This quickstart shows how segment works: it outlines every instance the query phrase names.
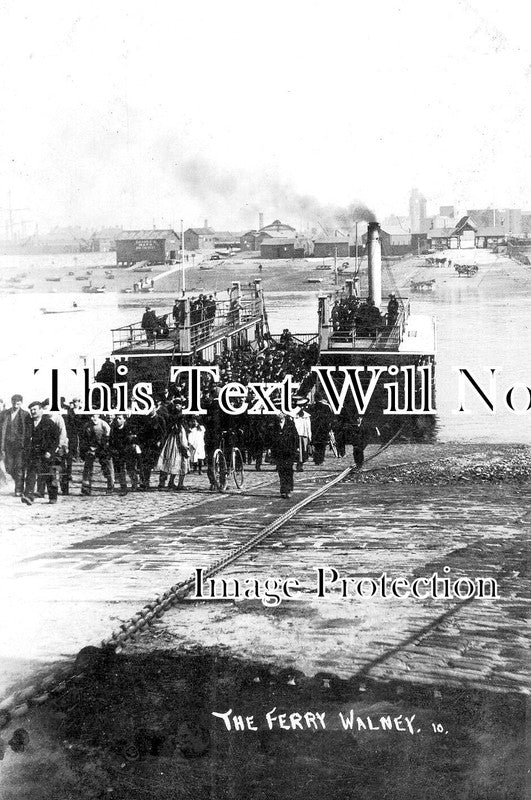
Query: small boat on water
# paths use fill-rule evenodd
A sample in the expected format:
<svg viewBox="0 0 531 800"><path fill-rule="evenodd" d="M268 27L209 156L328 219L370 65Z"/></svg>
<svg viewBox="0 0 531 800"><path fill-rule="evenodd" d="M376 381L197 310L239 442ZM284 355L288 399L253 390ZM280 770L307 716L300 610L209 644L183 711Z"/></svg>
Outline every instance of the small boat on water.
<svg viewBox="0 0 531 800"><path fill-rule="evenodd" d="M214 266L204 264L206 265L200 265L199 269L202 270L213 270L214 268Z"/></svg>
<svg viewBox="0 0 531 800"><path fill-rule="evenodd" d="M51 309L41 308L41 312L44 314L64 314L73 313L84 312L84 309L73 307L75 308L53 310Z"/></svg>
<svg viewBox="0 0 531 800"><path fill-rule="evenodd" d="M61 277L47 277L45 280L48 282L59 282L61 281Z"/></svg>
<svg viewBox="0 0 531 800"><path fill-rule="evenodd" d="M89 293L96 294L104 293L106 290L105 286L97 287L90 284L82 287L82 291L85 293Z"/></svg>
<svg viewBox="0 0 531 800"><path fill-rule="evenodd" d="M68 274L70 276L74 276L75 273L73 271L69 271Z"/></svg>
<svg viewBox="0 0 531 800"><path fill-rule="evenodd" d="M77 276L74 280L81 281L85 280L85 276Z"/></svg>

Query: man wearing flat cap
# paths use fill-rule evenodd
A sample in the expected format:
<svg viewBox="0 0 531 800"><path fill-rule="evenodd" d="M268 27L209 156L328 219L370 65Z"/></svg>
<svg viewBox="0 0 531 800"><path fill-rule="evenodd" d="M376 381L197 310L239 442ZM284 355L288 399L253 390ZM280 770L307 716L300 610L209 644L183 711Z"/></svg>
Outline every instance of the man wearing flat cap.
<svg viewBox="0 0 531 800"><path fill-rule="evenodd" d="M19 394L14 394L11 399L11 408L4 410L0 416L0 459L5 459L6 472L11 475L15 483L15 495L20 496L23 490L24 478L27 454L31 435L31 423L30 414L22 408L23 397Z"/></svg>

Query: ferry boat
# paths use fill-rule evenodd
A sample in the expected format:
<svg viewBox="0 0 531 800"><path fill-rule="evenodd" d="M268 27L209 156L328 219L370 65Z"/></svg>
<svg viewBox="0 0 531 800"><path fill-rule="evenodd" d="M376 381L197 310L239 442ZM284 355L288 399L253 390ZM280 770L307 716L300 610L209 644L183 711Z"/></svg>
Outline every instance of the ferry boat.
<svg viewBox="0 0 531 800"><path fill-rule="evenodd" d="M113 340L112 357L115 362L126 362L128 367L128 382L132 384L142 381L150 381L154 387L167 388L171 366L195 364L199 361L211 363L216 356L228 349L235 349L248 344L255 350L263 348L265 338L269 333L261 283L261 279L255 279L252 290L242 291L240 282L233 282L228 300L217 300L210 317L197 321L192 310L190 297L184 297L177 300L180 325L167 329L149 341L140 321L111 330ZM169 317L170 311L163 315Z"/></svg>
<svg viewBox="0 0 531 800"><path fill-rule="evenodd" d="M279 341L280 337L270 334L260 278L256 279L251 290L243 291L239 282L233 282L228 301L217 301L213 316L200 320L194 319L190 297L177 300L179 324L174 327L161 326L161 332L149 340L140 321L112 330L113 343L112 356L115 363L128 362L128 382L149 381L160 388L167 388L171 366L213 362L215 356L226 350L249 345L256 350L266 348L268 340ZM421 367L435 363L435 323L431 317L411 313L409 298L399 298L399 311L391 324L386 317L387 306L382 306L381 248L379 224L370 222L368 237L368 296L379 310L382 324L372 335L361 335L354 326L349 331L333 329L332 308L335 299L350 298L363 303L357 279L347 280L341 290L318 297L318 333L290 334L297 344L312 345L317 353L316 365L335 367L384 367L379 388L374 394L370 411L377 417L384 406L385 393L382 387L386 380L395 380L395 374L405 367ZM360 382L366 385L372 375L367 369ZM343 380L343 373L337 370L332 379ZM422 428L430 427L434 421L431 417ZM304 381L310 393L312 381ZM416 376L415 392L420 387ZM357 413L352 407L349 413Z"/></svg>
<svg viewBox="0 0 531 800"><path fill-rule="evenodd" d="M370 368L383 367L365 415L372 430L385 428L388 436L402 430L413 438L430 439L435 429L435 415L424 410L423 399L428 395L433 409L435 404L435 371L436 331L435 320L429 315L412 313L409 298L397 296L398 312L390 318L386 304L382 304L382 259L380 229L378 222L369 222L367 237L368 287L367 297L361 297L358 278L347 279L342 291L319 296L319 365L335 368L362 367L359 372L361 388L366 391L373 374ZM370 332L354 324L347 330L341 330L332 313L334 301L351 299L354 306L371 301L379 313L380 321ZM394 415L385 411L389 402L385 384L396 384L398 413ZM351 394L347 394L345 412L352 417L359 413ZM336 369L330 373L339 390L345 379L344 370Z"/></svg>
<svg viewBox="0 0 531 800"><path fill-rule="evenodd" d="M431 316L412 313L408 297L397 297L399 308L396 320L389 326L387 318L387 305L382 305L382 286L380 225L376 222L370 222L368 228L367 248L368 268L368 292L366 298L361 298L358 279L346 279L343 297L352 297L360 301L371 299L381 315L383 325L371 336L359 335L355 326L350 330L334 330L331 311L334 300L342 296L338 293L319 296L319 325L320 363L333 366L384 365L404 366L409 365L435 364L436 334L435 321Z"/></svg>

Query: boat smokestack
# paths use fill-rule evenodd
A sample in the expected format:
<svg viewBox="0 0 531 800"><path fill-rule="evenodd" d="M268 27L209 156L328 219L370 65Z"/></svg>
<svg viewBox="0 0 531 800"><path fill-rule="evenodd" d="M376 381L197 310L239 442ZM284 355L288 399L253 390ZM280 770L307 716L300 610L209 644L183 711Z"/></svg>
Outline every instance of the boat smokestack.
<svg viewBox="0 0 531 800"><path fill-rule="evenodd" d="M381 261L381 252L380 225L376 222L369 222L368 227L367 241L369 296L377 307L381 306L382 298Z"/></svg>

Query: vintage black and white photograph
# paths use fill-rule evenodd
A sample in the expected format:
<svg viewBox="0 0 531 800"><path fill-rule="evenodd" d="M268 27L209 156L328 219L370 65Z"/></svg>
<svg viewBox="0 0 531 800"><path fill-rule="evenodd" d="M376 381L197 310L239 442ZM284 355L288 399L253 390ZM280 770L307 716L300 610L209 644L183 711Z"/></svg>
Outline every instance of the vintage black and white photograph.
<svg viewBox="0 0 531 800"><path fill-rule="evenodd" d="M478 0L301 3L203 3L0 0L0 703L0 795L3 800L323 800L524 800L529 789L526 733L530 679L528 544L531 518L531 150L531 14L518 0Z"/></svg>

